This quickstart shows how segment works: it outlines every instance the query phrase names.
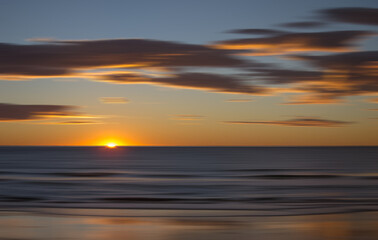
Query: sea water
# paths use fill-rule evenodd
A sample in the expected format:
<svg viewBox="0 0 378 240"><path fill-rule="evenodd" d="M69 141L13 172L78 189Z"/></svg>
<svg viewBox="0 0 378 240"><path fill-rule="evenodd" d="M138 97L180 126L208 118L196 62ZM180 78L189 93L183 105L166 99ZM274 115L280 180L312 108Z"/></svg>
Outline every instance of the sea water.
<svg viewBox="0 0 378 240"><path fill-rule="evenodd" d="M378 210L378 147L119 147L112 149L101 147L0 147L0 209L81 209L158 209L192 210L191 215L201 209L211 215L211 210L239 210L238 214L245 216L283 216L374 211Z"/></svg>

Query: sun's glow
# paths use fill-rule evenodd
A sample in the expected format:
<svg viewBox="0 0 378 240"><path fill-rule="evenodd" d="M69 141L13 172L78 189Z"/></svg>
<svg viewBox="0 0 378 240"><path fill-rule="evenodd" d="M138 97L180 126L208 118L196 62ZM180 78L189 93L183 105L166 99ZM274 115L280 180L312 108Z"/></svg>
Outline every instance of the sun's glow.
<svg viewBox="0 0 378 240"><path fill-rule="evenodd" d="M115 143L107 143L106 146L108 148L116 148L117 146L117 144Z"/></svg>
<svg viewBox="0 0 378 240"><path fill-rule="evenodd" d="M97 140L93 141L92 145L97 146L99 146L109 148L115 148L127 146L131 146L130 141L126 140L121 137L116 136L114 137L100 136Z"/></svg>

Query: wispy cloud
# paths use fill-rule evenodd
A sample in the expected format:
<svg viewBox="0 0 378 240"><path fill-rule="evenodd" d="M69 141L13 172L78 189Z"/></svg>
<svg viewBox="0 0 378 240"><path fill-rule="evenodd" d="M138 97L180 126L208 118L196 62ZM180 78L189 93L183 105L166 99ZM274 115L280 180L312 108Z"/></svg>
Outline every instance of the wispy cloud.
<svg viewBox="0 0 378 240"><path fill-rule="evenodd" d="M344 126L344 125L352 123L353 122L340 121L323 119L319 118L296 118L294 119L285 120L277 121L226 121L223 123L234 124L244 124L248 125L253 124L276 125L290 126L299 127L337 127Z"/></svg>
<svg viewBox="0 0 378 240"><path fill-rule="evenodd" d="M103 122L93 121L88 121L76 120L71 120L73 121L56 122L50 122L50 124L67 125L79 125L96 124L100 124Z"/></svg>
<svg viewBox="0 0 378 240"><path fill-rule="evenodd" d="M362 95L375 95L378 91L378 80L377 76L378 64L378 51L366 51L364 52L356 52L319 56L311 56L305 55L299 56L295 56L297 59L306 61L315 67L323 69L324 73L320 84L312 83L305 84L297 88L299 91L307 92L307 96L303 97L317 101L318 100L337 100L345 96Z"/></svg>
<svg viewBox="0 0 378 240"><path fill-rule="evenodd" d="M378 97L376 98L370 98L366 100L369 102L374 103L378 103Z"/></svg>
<svg viewBox="0 0 378 240"><path fill-rule="evenodd" d="M81 114L73 110L77 109L77 106L61 105L24 105L16 104L0 103L0 121L13 121L28 120L32 120L50 118L71 117L75 117Z"/></svg>
<svg viewBox="0 0 378 240"><path fill-rule="evenodd" d="M95 77L99 81L104 81L122 84L152 84L180 88L184 88L204 90L222 93L234 93L255 95L268 93L270 89L249 84L243 79L233 76L205 73L181 73L173 74L168 77L149 77L143 76L137 73L134 74L130 73L123 74L100 75Z"/></svg>
<svg viewBox="0 0 378 240"><path fill-rule="evenodd" d="M254 100L249 98L245 98L243 99L227 99L226 102L250 102Z"/></svg>
<svg viewBox="0 0 378 240"><path fill-rule="evenodd" d="M0 44L0 50L2 53L0 57L0 79L21 78L34 78L46 76L64 76L78 75L84 70L103 68L118 68L131 67L135 68L168 67L236 67L244 64L244 61L233 56L227 51L215 49L200 45L179 43L173 42L142 39L109 39L111 40L75 41L45 41L39 44L30 45Z"/></svg>
<svg viewBox="0 0 378 240"><path fill-rule="evenodd" d="M343 8L335 8L320 10L319 13L320 13L327 19L340 22L357 24L374 25L378 25L378 8L373 8L351 7L345 7Z"/></svg>
<svg viewBox="0 0 378 240"><path fill-rule="evenodd" d="M76 106L66 105L28 105L18 104L0 103L0 122L28 121L50 121L48 122L40 122L40 124L56 124L51 120L63 119L61 118L75 119L63 122L61 123L69 123L73 124L78 123L88 123L93 121L85 120L78 120L80 119L84 119L99 118L99 116L88 115L77 111L80 107Z"/></svg>
<svg viewBox="0 0 378 240"><path fill-rule="evenodd" d="M341 52L354 50L353 48L357 46L355 43L369 36L376 34L376 33L369 31L330 31L328 32L318 32L296 33L287 33L277 34L269 37L236 39L232 40L222 41L215 43L214 47L221 49L248 50L251 52L247 53L242 53L246 55L276 55L297 52L308 52L312 51L331 52Z"/></svg>
<svg viewBox="0 0 378 240"><path fill-rule="evenodd" d="M125 83L134 84L143 83L185 88L190 88L218 92L254 94L264 92L263 87L252 86L244 83L243 80L233 77L214 74L196 73L181 73L182 68L189 67L204 67L241 68L247 66L263 67L263 64L251 61L247 61L239 57L233 55L234 51L222 50L200 45L142 39L112 39L114 40L72 41L45 40L39 44L29 45L0 44L0 51L4 53L0 57L0 80L25 80L43 77L75 77L106 81L110 83ZM139 70L164 69L172 74L158 77L124 70L129 68ZM106 73L108 68L121 69L122 74ZM94 73L93 70L103 70L103 74Z"/></svg>
<svg viewBox="0 0 378 240"><path fill-rule="evenodd" d="M215 42L214 44L204 45L146 39L115 39L64 41L51 39L34 39L35 44L16 44L0 43L0 80L29 80L37 78L83 78L117 84L149 84L177 88L195 89L212 92L252 95L270 95L285 92L295 93L287 104L320 104L341 103L345 97L358 95L375 96L378 92L377 74L378 68L378 51L358 51L360 42L368 37L378 35L372 31L346 31L298 32L264 28L245 28L228 31L228 33L258 35L252 37ZM332 22L351 23L370 25L378 25L378 8L333 8L317 11L319 21L299 21L280 24L279 27L294 28L310 28L321 27ZM269 55L307 65L307 68L289 69L271 64L259 62L254 59L265 55ZM32 111L27 112L24 107L26 117L14 117L24 119L48 118L49 113L44 112L37 114ZM121 97L104 97L99 99L103 103L127 103L128 99ZM251 100L232 99L227 102L247 102ZM68 111L68 106L62 106L61 112ZM231 70L226 74L222 74L224 68ZM3 113L3 120L10 116ZM240 55L251 55L255 58L245 57Z"/></svg>
<svg viewBox="0 0 378 240"><path fill-rule="evenodd" d="M173 119L175 120L188 121L199 121L204 119L206 117L202 115L186 114L176 114L178 115L173 115Z"/></svg>
<svg viewBox="0 0 378 240"><path fill-rule="evenodd" d="M257 80L266 82L272 84L283 84L303 82L317 82L323 80L323 72L318 70L296 70L279 68L255 68L251 69L251 73L247 75L253 77L253 80Z"/></svg>
<svg viewBox="0 0 378 240"><path fill-rule="evenodd" d="M100 100L102 103L113 104L124 104L130 102L129 100L124 97L101 97Z"/></svg>
<svg viewBox="0 0 378 240"><path fill-rule="evenodd" d="M252 28L250 29L238 29L227 31L227 33L242 34L263 35L273 35L286 33L285 31L269 29L258 29Z"/></svg>
<svg viewBox="0 0 378 240"><path fill-rule="evenodd" d="M278 26L290 28L305 28L303 29L312 28L316 28L325 26L329 23L324 22L314 21L301 21L299 22L292 22L280 24Z"/></svg>

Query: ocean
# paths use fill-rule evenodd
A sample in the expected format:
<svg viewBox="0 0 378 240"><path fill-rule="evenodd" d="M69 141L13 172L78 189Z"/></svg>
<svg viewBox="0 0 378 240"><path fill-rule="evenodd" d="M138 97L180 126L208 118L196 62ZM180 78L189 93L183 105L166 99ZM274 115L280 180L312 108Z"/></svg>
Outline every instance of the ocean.
<svg viewBox="0 0 378 240"><path fill-rule="evenodd" d="M325 215L332 216L352 216L369 216L367 220L358 220L368 226L378 223L376 216L378 209L378 147L119 147L112 149L101 147L0 147L0 239L30 239L16 235L20 225L9 225L10 220L27 221L43 226L51 231L32 232L33 239L59 239L184 239L187 234L178 237L152 238L144 236L138 227L132 227L127 232L134 231L134 237L106 238L98 234L78 237L77 233L64 237L51 222L52 218L62 228L72 228L71 224L58 222L68 216L71 220L92 217L113 219L113 227L130 225L128 218L149 219L148 224L175 216L181 222L181 226L193 226L193 222L200 223L206 218L206 223L215 223L218 228L225 230L230 226L225 223L236 221L250 224L252 219L265 222L267 226L284 220L286 224L294 219ZM287 239L273 234L272 230L265 232L260 229L253 231L248 227L241 231L234 231L234 235L210 231L202 239L233 239L235 235L243 232L245 239L258 236L279 239ZM376 239L378 232L372 227L367 232L351 234L349 239ZM41 220L40 216L50 219L48 224ZM329 239L323 236L303 239ZM75 232L76 227L68 232Z"/></svg>

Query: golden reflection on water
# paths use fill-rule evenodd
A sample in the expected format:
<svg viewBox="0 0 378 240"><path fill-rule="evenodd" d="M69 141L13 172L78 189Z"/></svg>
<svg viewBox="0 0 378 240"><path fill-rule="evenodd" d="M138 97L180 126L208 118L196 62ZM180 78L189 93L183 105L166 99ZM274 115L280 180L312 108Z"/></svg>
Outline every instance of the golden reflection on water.
<svg viewBox="0 0 378 240"><path fill-rule="evenodd" d="M302 239L317 240L360 239L369 240L378 239L378 212L325 215L297 216L271 217L191 217L179 216L180 212L171 210L172 215L177 217L125 217L71 216L44 214L38 214L2 212L0 216L0 239L9 239L26 240L33 239L45 240L49 239L86 240L120 240L124 239L131 240L187 240L191 239L200 240L218 239L225 240L238 238L238 240L263 239L278 239L283 240Z"/></svg>

